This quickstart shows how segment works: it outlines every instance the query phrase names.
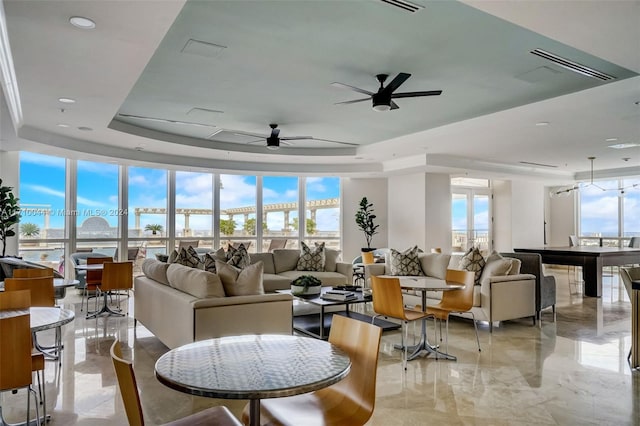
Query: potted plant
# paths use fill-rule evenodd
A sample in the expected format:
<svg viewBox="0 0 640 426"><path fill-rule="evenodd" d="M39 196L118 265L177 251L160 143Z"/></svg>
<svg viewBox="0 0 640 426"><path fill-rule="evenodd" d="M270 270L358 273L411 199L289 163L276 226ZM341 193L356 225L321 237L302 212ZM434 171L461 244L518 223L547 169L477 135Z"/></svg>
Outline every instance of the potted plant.
<svg viewBox="0 0 640 426"><path fill-rule="evenodd" d="M321 281L317 278L311 275L304 275L294 279L291 283L291 294L295 296L302 297L315 297L319 295L321 291Z"/></svg>
<svg viewBox="0 0 640 426"><path fill-rule="evenodd" d="M159 224L147 224L145 227L145 231L152 231L152 235L157 235L158 232L162 233L163 229L163 226Z"/></svg>
<svg viewBox="0 0 640 426"><path fill-rule="evenodd" d="M2 181L0 178L0 239L3 243L2 254L3 258L6 252L7 240L8 238L16 235L15 231L11 228L19 222L20 218L20 208L18 204L19 199L14 196L12 192L13 187L2 186Z"/></svg>
<svg viewBox="0 0 640 426"><path fill-rule="evenodd" d="M377 217L374 213L373 204L368 202L367 198L363 197L360 202L358 211L356 212L355 219L357 225L360 230L364 232L366 240L367 247L361 249L363 253L370 252L376 249L371 247L371 242L374 235L377 234L378 224L374 224L374 219Z"/></svg>

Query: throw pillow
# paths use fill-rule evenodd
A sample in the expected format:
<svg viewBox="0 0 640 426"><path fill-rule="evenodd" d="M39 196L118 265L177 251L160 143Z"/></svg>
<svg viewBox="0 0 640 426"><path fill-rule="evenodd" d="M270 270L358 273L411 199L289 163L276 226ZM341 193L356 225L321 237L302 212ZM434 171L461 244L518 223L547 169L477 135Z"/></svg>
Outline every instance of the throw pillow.
<svg viewBox="0 0 640 426"><path fill-rule="evenodd" d="M215 258L208 253L206 253L204 257L204 262L203 269L207 271L212 273L216 273Z"/></svg>
<svg viewBox="0 0 640 426"><path fill-rule="evenodd" d="M170 285L166 275L167 273L167 269L170 264L166 263L153 259L146 259L142 265L142 271L144 275L156 281L166 285Z"/></svg>
<svg viewBox="0 0 640 426"><path fill-rule="evenodd" d="M170 263L175 263L178 256L178 252L174 249L171 254L170 254L168 258L167 263L172 264Z"/></svg>
<svg viewBox="0 0 640 426"><path fill-rule="evenodd" d="M323 272L324 270L326 258L325 251L325 243L318 244L312 251L304 242L301 242L301 247L300 256L297 263L296 270L301 271L314 271Z"/></svg>
<svg viewBox="0 0 640 426"><path fill-rule="evenodd" d="M227 263L238 268L243 269L247 267L251 264L250 257L244 245L245 244L239 244L238 248L234 248L230 246L227 252ZM231 253L231 255L228 254Z"/></svg>
<svg viewBox="0 0 640 426"><path fill-rule="evenodd" d="M402 252L392 249L390 251L390 263L391 275L402 276L423 276L425 275L422 269L418 256L418 247L415 246Z"/></svg>
<svg viewBox="0 0 640 426"><path fill-rule="evenodd" d="M220 279L217 275L201 270L177 264L171 264L167 269L167 279L171 287L191 295L197 298L224 297L225 293L223 286Z"/></svg>
<svg viewBox="0 0 640 426"><path fill-rule="evenodd" d="M465 254L461 259L459 265L459 269L475 272L475 278L474 280L476 285L479 285L482 272L486 262L478 248L472 246Z"/></svg>
<svg viewBox="0 0 640 426"><path fill-rule="evenodd" d="M197 252L191 247L187 248L189 249L181 248L175 263L194 268L198 268L201 262L200 258Z"/></svg>
<svg viewBox="0 0 640 426"><path fill-rule="evenodd" d="M446 279L447 270L449 265L451 256L449 254L435 253L430 253L419 256L421 268L425 275L441 279Z"/></svg>
<svg viewBox="0 0 640 426"><path fill-rule="evenodd" d="M243 269L239 269L229 264L217 260L216 263L217 274L222 282L226 296L260 295L264 294L263 279L263 262L259 261Z"/></svg>
<svg viewBox="0 0 640 426"><path fill-rule="evenodd" d="M511 259L506 259L499 257L487 262L483 268L482 273L480 279L480 283L487 279L496 276L504 276L508 275L512 267Z"/></svg>

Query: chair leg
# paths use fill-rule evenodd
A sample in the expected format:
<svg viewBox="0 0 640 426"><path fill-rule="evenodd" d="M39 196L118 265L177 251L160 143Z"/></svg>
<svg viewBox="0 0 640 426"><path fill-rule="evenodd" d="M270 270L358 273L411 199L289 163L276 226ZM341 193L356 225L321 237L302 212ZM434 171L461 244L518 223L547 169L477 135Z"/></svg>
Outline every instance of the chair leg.
<svg viewBox="0 0 640 426"><path fill-rule="evenodd" d="M449 354L448 349L448 329L449 319L449 315L447 315L446 322L446 331L445 348L445 353Z"/></svg>
<svg viewBox="0 0 640 426"><path fill-rule="evenodd" d="M481 350L478 333L476 320L473 312L469 311L469 313L471 313L475 331L478 347L479 353Z"/></svg>
<svg viewBox="0 0 640 426"><path fill-rule="evenodd" d="M556 321L556 305L554 304L552 306L553 320L554 324Z"/></svg>
<svg viewBox="0 0 640 426"><path fill-rule="evenodd" d="M407 325L407 321L403 321L402 324L402 328L401 333L402 335L401 340L401 344L403 352L402 362L404 370L407 370L407 366L408 350L407 345L404 343L406 342L405 335L406 334L408 329Z"/></svg>

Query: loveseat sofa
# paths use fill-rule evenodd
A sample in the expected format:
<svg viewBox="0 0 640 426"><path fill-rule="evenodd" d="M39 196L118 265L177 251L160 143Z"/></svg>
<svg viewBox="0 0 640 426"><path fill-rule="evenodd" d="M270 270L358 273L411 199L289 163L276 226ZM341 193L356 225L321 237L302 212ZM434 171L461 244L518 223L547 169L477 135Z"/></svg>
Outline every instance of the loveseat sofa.
<svg viewBox="0 0 640 426"><path fill-rule="evenodd" d="M480 277L479 284L475 286L472 312L478 321L488 321L492 333L494 322L531 317L535 325L536 313L536 277L531 274L520 274L520 263L518 259L506 275L494 273L491 268L487 268L485 273ZM418 256L423 273L427 276L441 279L445 278L447 269L459 269L460 256L452 256L448 254L434 253L419 253ZM365 281L369 282L370 276L385 275L391 275L390 261L384 263L365 265ZM421 292L405 291L404 297L405 305L412 306L421 305ZM439 302L442 296L442 292L427 292L427 305L433 305ZM470 313L455 314L471 319ZM401 275L397 278L406 278Z"/></svg>
<svg viewBox="0 0 640 426"><path fill-rule="evenodd" d="M177 264L167 264L154 259L146 259L142 265L143 275L136 277L134 284L134 324L141 323L170 349L191 342L220 336L246 334L292 334L292 296L284 294L272 293L242 296L225 296L224 288L218 275L206 271Z"/></svg>
<svg viewBox="0 0 640 426"><path fill-rule="evenodd" d="M272 252L266 253L250 253L250 260L252 264L262 260L264 265L263 282L265 292L273 292L277 290L289 289L291 282L296 278L303 275L311 275L321 280L323 286L347 285L352 283L353 275L353 264L339 261L339 251L329 249L325 249L325 260L324 271L303 271L295 270L300 256L300 250L294 249L277 249Z"/></svg>

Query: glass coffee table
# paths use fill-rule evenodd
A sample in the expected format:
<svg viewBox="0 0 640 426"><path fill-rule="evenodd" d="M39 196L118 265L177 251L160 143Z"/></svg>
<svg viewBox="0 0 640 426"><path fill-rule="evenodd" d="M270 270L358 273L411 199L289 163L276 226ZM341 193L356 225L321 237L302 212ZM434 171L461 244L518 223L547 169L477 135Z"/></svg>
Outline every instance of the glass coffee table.
<svg viewBox="0 0 640 426"><path fill-rule="evenodd" d="M358 312L354 312L350 310L350 305L371 302L372 298L370 294L364 294L360 291L353 291L355 297L345 300L328 300L321 297L324 293L332 290L332 287L322 287L320 296L310 298L294 296L293 297L299 301L320 307L320 313L293 316L293 329L299 332L325 341L328 337L331 325L331 319L333 315L342 315L365 322L371 323L372 317ZM400 329L400 324L384 320L380 318L376 318L374 324L380 327L385 331ZM327 307L342 306L344 306L344 311L332 312L326 312ZM291 290L277 290L278 293L291 294Z"/></svg>

